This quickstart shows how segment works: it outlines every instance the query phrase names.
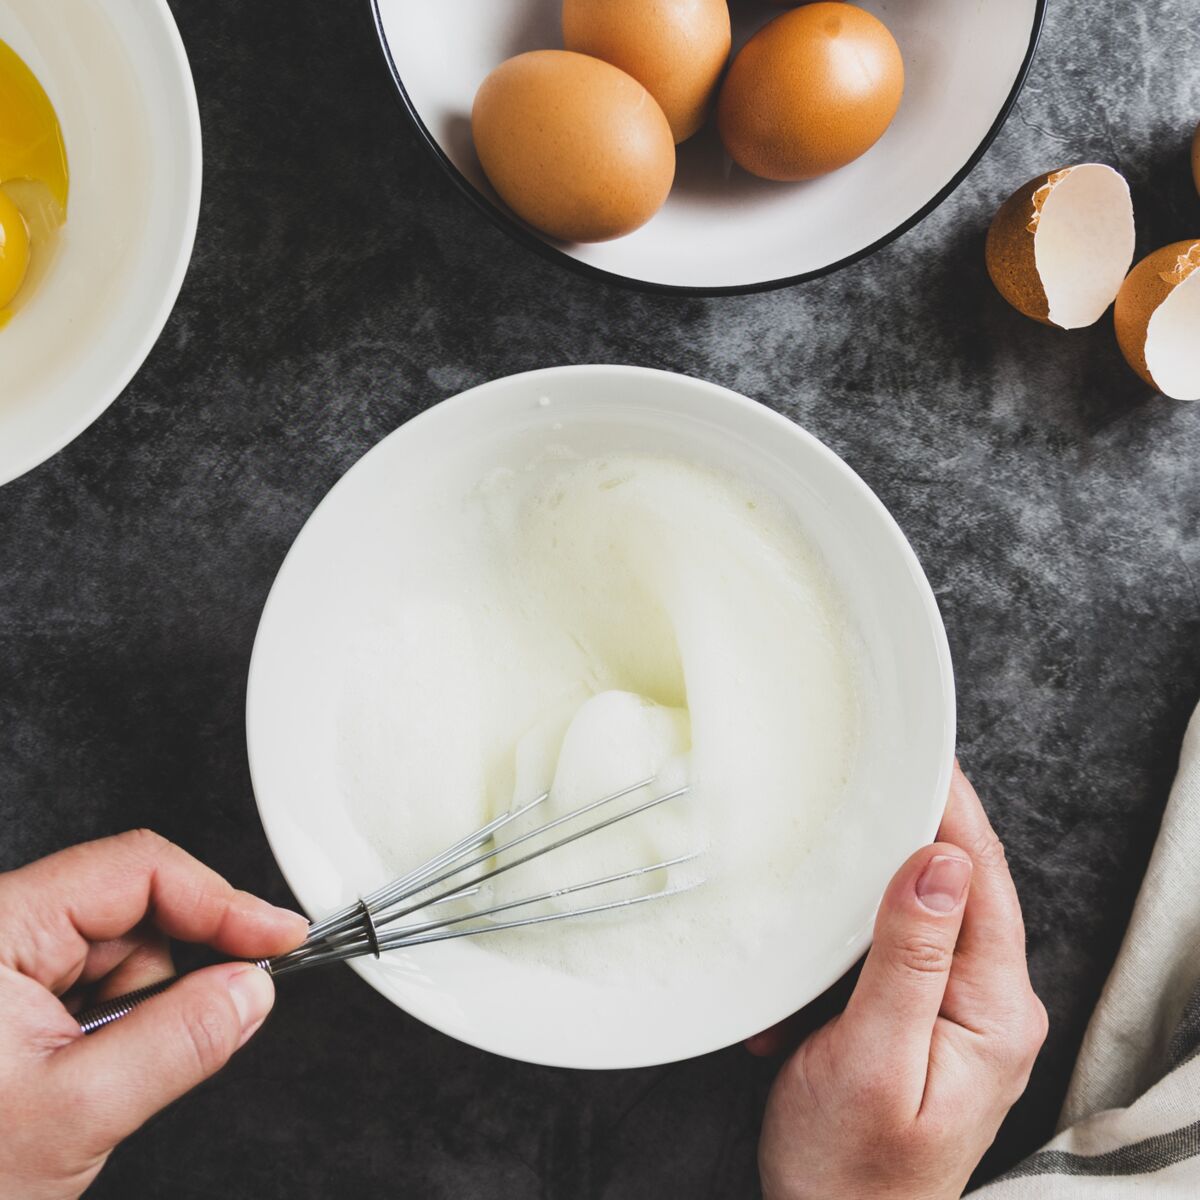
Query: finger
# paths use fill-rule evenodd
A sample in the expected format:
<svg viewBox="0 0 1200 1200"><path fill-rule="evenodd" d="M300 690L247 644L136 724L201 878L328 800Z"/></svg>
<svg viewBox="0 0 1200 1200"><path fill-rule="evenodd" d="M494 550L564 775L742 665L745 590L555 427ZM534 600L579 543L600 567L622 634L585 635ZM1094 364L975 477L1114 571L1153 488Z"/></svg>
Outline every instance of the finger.
<svg viewBox="0 0 1200 1200"><path fill-rule="evenodd" d="M753 1055L766 1057L794 1050L799 1043L843 1012L856 985L861 963L853 968L802 1009L763 1031L745 1040L746 1049Z"/></svg>
<svg viewBox="0 0 1200 1200"><path fill-rule="evenodd" d="M748 1052L757 1057L769 1057L780 1053L791 1045L794 1039L793 1031L796 1023L796 1016L794 1015L746 1039L744 1045Z"/></svg>
<svg viewBox="0 0 1200 1200"><path fill-rule="evenodd" d="M94 984L119 967L143 942L153 932L140 926L119 937L94 943L87 947L84 959L73 985L84 987Z"/></svg>
<svg viewBox="0 0 1200 1200"><path fill-rule="evenodd" d="M262 1023L274 1002L274 986L267 972L248 964L224 964L191 973L160 995L149 1000L121 1020L56 1052L49 1061L50 1086L60 1099L64 1122L72 1122L71 1136L91 1152L102 1153L138 1128L152 1115L221 1068Z"/></svg>
<svg viewBox="0 0 1200 1200"><path fill-rule="evenodd" d="M35 1060L40 1070L46 1058L77 1039L81 1035L78 1024L63 1007L41 984L11 969L0 966L0 1012L4 1013L0 1025L0 1066L8 1073L15 1071L22 1060Z"/></svg>
<svg viewBox="0 0 1200 1200"><path fill-rule="evenodd" d="M8 932L0 960L55 990L65 990L84 967L89 942L111 940L128 932L148 915L165 935L188 941L205 942L229 954L249 958L272 956L300 944L308 928L304 918L238 890L178 847L147 831L137 831L70 848L0 877L0 917Z"/></svg>
<svg viewBox="0 0 1200 1200"><path fill-rule="evenodd" d="M887 1073L894 1078L893 1094L915 1113L923 1093L934 1026L940 1010L953 959L972 873L970 859L954 845L936 844L916 852L895 875L884 896L875 924L874 939L857 986L837 1027L844 1060L876 1075Z"/></svg>
<svg viewBox="0 0 1200 1200"><path fill-rule="evenodd" d="M119 968L128 958L152 941L167 947L167 939L151 925L145 922L117 938L92 943L88 946L84 962L75 983L83 987L94 985Z"/></svg>
<svg viewBox="0 0 1200 1200"><path fill-rule="evenodd" d="M122 937L92 944L87 950L84 963L74 984L59 998L68 1012L75 1013L102 1000L143 987L175 974L168 939L155 929L140 927Z"/></svg>
<svg viewBox="0 0 1200 1200"><path fill-rule="evenodd" d="M1024 926L1018 897L1002 847L972 786L956 765L951 785L949 802L939 836L965 849L974 866L971 888L971 899L964 916L956 954L955 975L958 981L971 984L969 988L953 988L948 1016L957 1019L953 1010L961 992L970 991L973 999L986 1006L1014 992L1014 983L1028 983Z"/></svg>
<svg viewBox="0 0 1200 1200"><path fill-rule="evenodd" d="M175 972L168 939L156 931L149 934L140 942L110 971L97 981L91 1001L95 1003L134 991L172 976Z"/></svg>

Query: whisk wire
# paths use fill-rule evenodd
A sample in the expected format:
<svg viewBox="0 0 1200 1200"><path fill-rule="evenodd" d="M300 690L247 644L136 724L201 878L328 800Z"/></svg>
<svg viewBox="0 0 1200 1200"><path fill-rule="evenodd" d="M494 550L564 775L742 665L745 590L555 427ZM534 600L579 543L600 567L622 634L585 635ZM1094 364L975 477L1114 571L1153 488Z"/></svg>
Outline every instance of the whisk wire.
<svg viewBox="0 0 1200 1200"><path fill-rule="evenodd" d="M654 782L651 776L577 808L467 863L462 863L438 875L438 871L478 849L500 830L548 799L550 792L545 792L526 803L504 813L404 875L312 925L304 944L286 955L292 961L314 957L341 945L358 942L362 933L364 904L376 926L393 922L412 912L452 901L492 875L486 875L405 908L394 907L502 853L573 819L626 796ZM555 848L549 845L542 852Z"/></svg>
<svg viewBox="0 0 1200 1200"><path fill-rule="evenodd" d="M401 906L380 910L370 909L374 929L392 924L414 913L457 898L466 886L474 888L534 859L685 794L689 790L686 785L637 805L531 851L521 856L434 895L408 903L413 897L491 860L508 851L609 803L632 793L654 781L652 777L572 810L561 816L464 863L454 866L432 879L426 879L410 890L406 896L396 897L393 903ZM310 935L303 946L279 958L293 961L323 959L328 954L350 947L358 947L352 957L374 950L364 935L359 909L355 906L347 912L355 917L354 921L317 938Z"/></svg>
<svg viewBox="0 0 1200 1200"><path fill-rule="evenodd" d="M690 854L529 896L445 919L424 922L377 936L379 949L385 951L475 934L530 925L617 908L686 891L695 884L680 885L672 888L577 909L571 909L505 922L492 922L468 929L452 930L453 926L631 879L693 861L699 854ZM278 964L271 967L272 974L281 975L332 961L343 961L363 954L356 942L328 948L316 962L313 958L294 959L285 955Z"/></svg>
<svg viewBox="0 0 1200 1200"><path fill-rule="evenodd" d="M500 829L524 815L549 798L550 792L546 791L525 804L502 814L417 867L364 897L364 902L376 909L390 903L404 895L412 894L419 883L445 865L483 845ZM319 938L342 927L349 927L357 921L358 903L342 908L310 926L309 940Z"/></svg>
<svg viewBox="0 0 1200 1200"><path fill-rule="evenodd" d="M404 877L410 882L404 892L394 883L361 900L369 912L371 930L366 929L359 905L350 906L313 928L303 946L271 960L272 973L377 952L371 934L377 938L379 948L400 948L380 934L380 929L413 914L460 897L466 888L477 890L480 885L548 853L688 793L687 784L636 805L530 851L521 856L429 896L422 894L572 821L654 783L653 775L579 807L463 862L454 861L470 854L504 825L495 820ZM504 815L513 819L542 802L543 796ZM430 930L454 923L444 920L430 926ZM378 907L375 896L386 896L385 905ZM404 935L406 930L391 931L395 935Z"/></svg>
<svg viewBox="0 0 1200 1200"><path fill-rule="evenodd" d="M476 885L492 879L528 862L682 795L688 790L686 786L645 802L525 854L473 878L470 882ZM419 889L398 901L402 904L414 895L495 858L580 816L585 815L601 805L638 789L628 788L602 800L590 803L493 849L431 880ZM429 900L397 909L387 909L375 912L376 924L389 924L431 904L448 900L456 888L435 895Z"/></svg>

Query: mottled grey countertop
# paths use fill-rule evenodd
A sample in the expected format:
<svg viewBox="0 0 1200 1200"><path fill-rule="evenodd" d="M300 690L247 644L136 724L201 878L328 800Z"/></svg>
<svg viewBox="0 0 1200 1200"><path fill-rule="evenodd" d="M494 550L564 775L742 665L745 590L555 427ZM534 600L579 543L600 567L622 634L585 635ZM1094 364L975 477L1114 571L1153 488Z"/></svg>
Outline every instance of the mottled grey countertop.
<svg viewBox="0 0 1200 1200"><path fill-rule="evenodd" d="M260 829L248 780L242 725L246 668L259 612L282 556L314 505L344 470L385 433L449 393L502 374L562 362L631 362L701 375L774 405L827 441L875 488L913 541L942 604L957 669L962 756L1007 843L1027 914L1033 977L1051 1012L1052 1032L1029 1092L1005 1126L985 1174L1024 1154L1050 1133L1082 1030L1114 954L1155 834L1185 722L1200 690L1200 408L1152 398L1119 358L1109 323L1067 334L1022 319L993 292L982 266L982 234L996 204L1033 173L1083 159L1116 164L1133 185L1140 253L1200 231L1185 145L1200 111L1199 36L1191 0L1053 0L1040 52L1016 112L973 175L935 214L873 258L820 281L767 295L713 300L648 297L578 278L516 246L462 199L406 125L368 22L366 0L172 0L196 77L205 137L205 191L195 258L165 334L124 396L68 449L0 493L0 866L8 867L76 841L143 823L160 830L243 886L289 900ZM587 1075L508 1062L456 1043L406 1017L346 970L291 981L269 1026L221 1077L160 1116L116 1154L93 1194L116 1198L389 1196L574 1200L755 1196L754 1144L771 1067L737 1049L664 1068Z"/></svg>

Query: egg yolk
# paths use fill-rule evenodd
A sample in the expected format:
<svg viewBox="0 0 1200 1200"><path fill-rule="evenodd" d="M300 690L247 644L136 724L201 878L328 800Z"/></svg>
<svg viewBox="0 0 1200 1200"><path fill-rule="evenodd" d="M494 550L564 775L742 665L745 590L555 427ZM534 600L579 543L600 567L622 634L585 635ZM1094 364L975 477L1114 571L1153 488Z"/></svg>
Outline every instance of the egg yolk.
<svg viewBox="0 0 1200 1200"><path fill-rule="evenodd" d="M44 264L56 231L66 220L69 179L67 159L60 125L50 100L31 70L8 44L0 40L0 326L12 315L12 306L24 286L32 285Z"/></svg>
<svg viewBox="0 0 1200 1200"><path fill-rule="evenodd" d="M23 284L29 265L29 238L24 219L16 206L4 191L0 189L0 310L7 308Z"/></svg>

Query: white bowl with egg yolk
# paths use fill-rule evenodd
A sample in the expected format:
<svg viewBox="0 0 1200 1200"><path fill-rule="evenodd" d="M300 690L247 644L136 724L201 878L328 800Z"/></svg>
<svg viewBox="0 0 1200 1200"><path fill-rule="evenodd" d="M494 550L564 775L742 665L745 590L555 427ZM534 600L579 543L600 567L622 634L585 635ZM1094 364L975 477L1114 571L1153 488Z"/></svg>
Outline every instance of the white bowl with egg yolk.
<svg viewBox="0 0 1200 1200"><path fill-rule="evenodd" d="M70 175L67 220L50 270L0 333L0 485L17 477L58 451L96 420L128 384L159 336L179 292L193 246L199 211L202 167L198 106L185 51L166 0L71 0L70 5L33 0L0 0L0 35L34 72L54 107L64 136Z"/></svg>
<svg viewBox="0 0 1200 1200"><path fill-rule="evenodd" d="M385 882L397 870L355 826L339 783L339 701L349 657L365 626L388 610L396 586L418 585L399 546L428 519L427 499L453 471L470 478L560 444L586 444L604 454L663 454L746 481L779 499L825 562L861 646L861 676L870 691L872 717L858 746L852 786L803 860L799 894L768 897L772 904L797 909L786 931L735 966L701 947L692 978L588 978L488 948L486 936L354 961L361 977L409 1013L458 1039L519 1060L581 1068L634 1067L688 1058L737 1042L805 1005L840 977L866 949L879 897L898 865L935 834L947 795L955 736L954 686L947 642L932 591L910 546L879 500L850 468L818 440L777 413L736 393L692 378L630 366L557 367L499 379L440 403L384 439L345 475L311 516L280 569L263 614L250 669L247 716L249 758L259 810L276 858L301 904L315 918ZM399 762L395 805L437 805L431 788L408 786ZM590 917L557 924L585 947ZM753 820L753 797L738 800Z"/></svg>

